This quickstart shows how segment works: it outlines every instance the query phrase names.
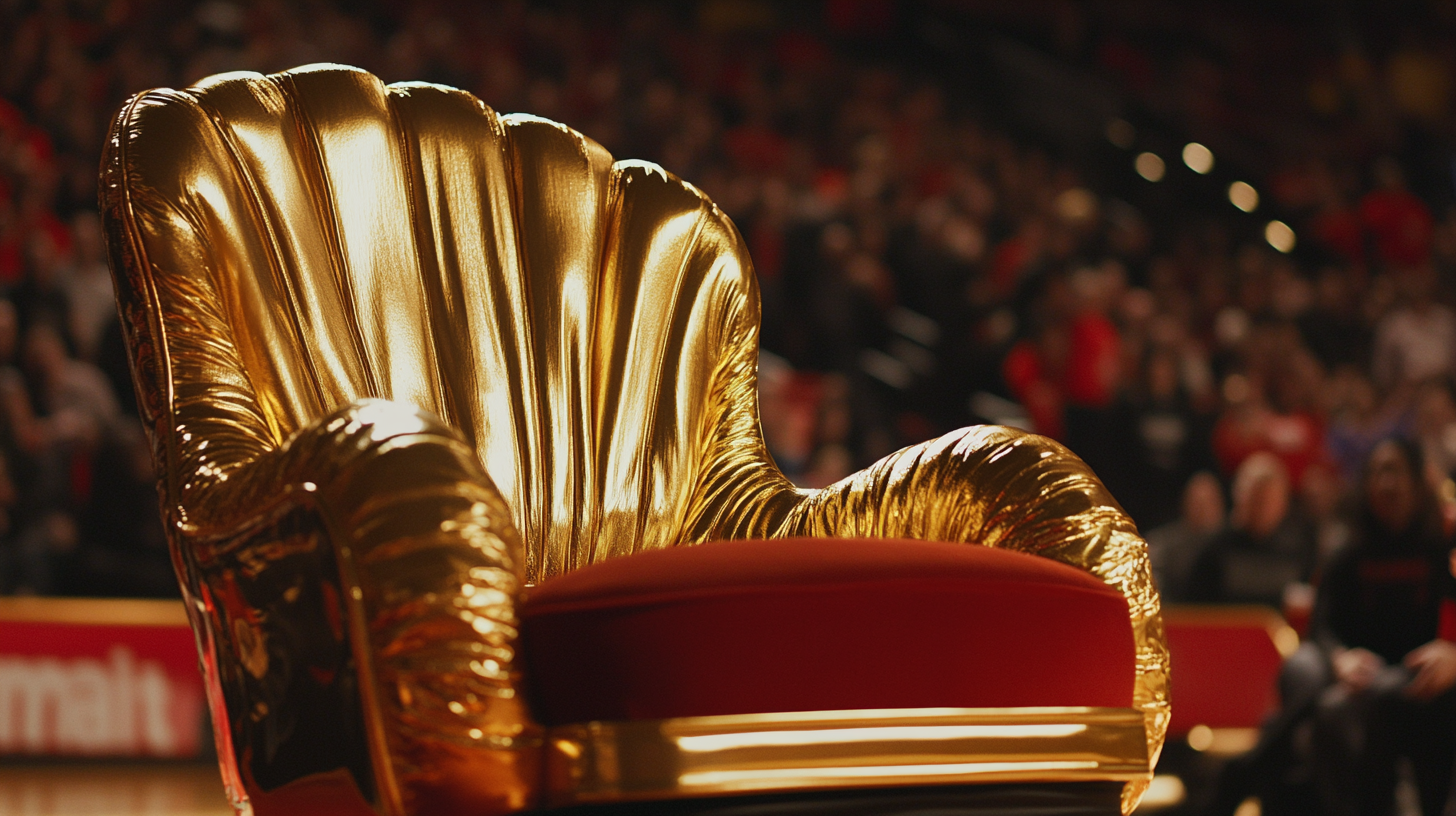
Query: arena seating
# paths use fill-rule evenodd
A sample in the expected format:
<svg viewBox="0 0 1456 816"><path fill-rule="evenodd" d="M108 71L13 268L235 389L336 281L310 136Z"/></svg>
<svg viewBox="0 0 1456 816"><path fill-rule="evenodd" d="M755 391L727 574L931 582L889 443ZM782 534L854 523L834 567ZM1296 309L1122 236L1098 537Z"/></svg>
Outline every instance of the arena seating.
<svg viewBox="0 0 1456 816"><path fill-rule="evenodd" d="M1276 703L1275 683L1282 660L1298 647L1299 637L1275 609L1258 606L1173 606L1163 609L1172 666L1172 721L1169 733L1170 739L1189 738L1194 748L1210 747L1212 738L1234 736L1229 729L1254 730ZM1248 743L1253 735L1247 731L1232 743Z"/></svg>

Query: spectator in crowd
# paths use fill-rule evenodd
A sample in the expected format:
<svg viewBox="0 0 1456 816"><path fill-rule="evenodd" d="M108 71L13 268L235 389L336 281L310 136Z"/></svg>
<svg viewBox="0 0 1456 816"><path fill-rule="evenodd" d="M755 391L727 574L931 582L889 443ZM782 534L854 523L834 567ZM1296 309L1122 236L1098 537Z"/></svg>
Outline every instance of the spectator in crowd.
<svg viewBox="0 0 1456 816"><path fill-rule="evenodd" d="M1265 813L1300 813L1319 805L1325 815L1393 813L1397 757L1408 756L1415 771L1421 810L1427 816L1440 816L1449 795L1456 736L1456 644L1442 638L1441 616L1455 597L1450 545L1433 495L1423 480L1420 447L1394 437L1377 444L1365 462L1353 540L1328 563L1320 586L1309 639L1284 663L1279 680L1280 708L1264 722L1256 748L1225 765L1204 813L1227 816L1251 793L1261 796Z"/></svg>
<svg viewBox="0 0 1456 816"><path fill-rule="evenodd" d="M35 420L46 424L37 432L45 438L39 445L50 446L78 445L96 446L104 436L112 432L120 414L116 399L103 374L93 365L71 357L67 351L61 329L49 322L37 322L25 331L22 349L22 361L27 380L32 387L31 400L42 414Z"/></svg>
<svg viewBox="0 0 1456 816"><path fill-rule="evenodd" d="M1400 305L1381 318L1376 326L1373 368L1376 380L1387 389L1410 386L1429 379L1451 376L1456 370L1456 314L1435 299L1436 280L1434 270L1427 265L1400 271L1395 278L1402 293Z"/></svg>
<svg viewBox="0 0 1456 816"><path fill-rule="evenodd" d="M1456 597L1449 565L1451 547L1435 499L1422 477L1424 464L1419 446L1404 440L1387 440L1376 447L1366 463L1356 540L1327 567L1320 587L1311 641L1329 659L1329 675L1317 704L1315 741L1320 788L1327 814L1381 813L1389 811L1396 782L1395 758L1406 755L1412 762L1424 814L1438 816L1446 803L1456 751L1456 644L1438 637L1442 600Z"/></svg>
<svg viewBox="0 0 1456 816"><path fill-rule="evenodd" d="M1315 542L1316 558L1315 577L1319 576L1323 567L1333 555L1347 545L1352 535L1352 523L1341 478L1330 465L1324 465L1310 470L1300 488L1298 496L1299 505Z"/></svg>
<svg viewBox="0 0 1456 816"><path fill-rule="evenodd" d="M1180 517L1149 532L1147 538L1155 581L1165 602L1176 603L1191 597L1190 577L1197 560L1207 546L1225 529L1225 510L1223 490L1218 478L1208 471L1201 471L1189 479L1183 491Z"/></svg>
<svg viewBox="0 0 1456 816"><path fill-rule="evenodd" d="M1395 158L1387 155L1377 159L1372 166L1373 188L1362 197L1359 208L1360 223L1373 242L1377 263L1388 269L1421 273L1430 256L1434 220L1428 205L1408 189L1403 169Z"/></svg>
<svg viewBox="0 0 1456 816"><path fill-rule="evenodd" d="M1205 546L1195 561L1188 581L1190 599L1205 602L1261 603L1281 608L1287 587L1308 581L1313 571L1315 550L1311 536L1292 502L1290 478L1281 460L1269 452L1255 452L1242 463L1234 477L1229 527Z"/></svg>
<svg viewBox="0 0 1456 816"><path fill-rule="evenodd" d="M62 461L51 455L54 440L64 435L66 423L60 421L58 429L37 416L32 391L20 364L20 337L18 313L9 300L0 300L0 428L4 433L0 440L11 484L16 487L3 535L0 562L0 591L47 592L56 591L55 562L75 546L74 520L65 511Z"/></svg>
<svg viewBox="0 0 1456 816"><path fill-rule="evenodd" d="M1139 387L1126 389L1119 404L1110 438L1118 443L1133 443L1108 454L1109 464L1100 473L1126 509L1145 530L1171 522L1182 497L1186 521L1187 498L1194 474L1215 468L1210 448L1211 417L1199 410L1183 382L1180 369L1181 359L1174 349L1159 346L1148 355ZM1220 524L1222 520L1222 489L1218 493ZM1211 474L1199 480L1206 492Z"/></svg>
<svg viewBox="0 0 1456 816"><path fill-rule="evenodd" d="M1345 365L1325 382L1324 408L1328 419L1327 450L1344 479L1352 484L1357 478L1369 453L1379 441L1405 432L1409 423L1409 417L1403 399L1382 400L1373 382L1360 370Z"/></svg>
<svg viewBox="0 0 1456 816"><path fill-rule="evenodd" d="M107 383L95 369L68 356L59 330L48 322L36 322L24 332L21 355L24 391L17 389L8 406L10 423L16 428L31 469L27 510L35 519L19 532L16 545L22 567L16 589L42 593L64 593L78 576L82 543L77 521L81 510L82 491L88 490L90 457L116 421L115 400Z"/></svg>
<svg viewBox="0 0 1456 816"><path fill-rule="evenodd" d="M1355 300L1356 288L1347 268L1333 265L1322 268L1315 277L1313 304L1295 319L1304 343L1324 366L1328 372L1342 368L1359 370L1366 364L1370 346L1369 329L1361 320Z"/></svg>
<svg viewBox="0 0 1456 816"><path fill-rule="evenodd" d="M501 111L524 110L564 120L620 155L652 159L699 185L734 219L752 250L764 295L763 347L785 361L796 384L836 377L845 394L804 399L794 384L790 411L764 411L765 432L795 478L816 483L925 436L984 419L967 408L974 393L1015 399L1035 430L1067 442L1102 474L1145 530L1169 521L1186 480L1213 460L1225 481L1257 450L1279 456L1298 490L1308 469L1334 459L1347 492L1369 443L1412 424L1411 392L1427 374L1451 372L1438 335L1456 284L1456 195L1440 190L1449 146L1429 135L1453 119L1449 98L1413 102L1407 90L1368 79L1427 58L1398 33L1451 28L1444 17L1393 19L1372 8L1356 12L1394 42L1352 43L1333 74L1314 38L1284 37L1277 13L1193 2L1167 18L1125 19L1093 6L1066 11L1083 22L1040 42L1059 71L1102 78L1139 122L1072 134L1047 131L997 99L1041 100L1017 89L989 94L966 80L965 58L985 56L964 42L943 53L917 32L966 24L941 10L883 5L868 29L838 1L739 15L749 4L711 0L687 8L641 2L611 12L585 5L402 6L383 0L351 5L212 2L177 6L146 0L134 3L12 3L0 31L0 287L16 307L22 331L41 321L58 327L68 356L102 367L124 412L132 405L98 250L95 161L108 119L130 92L162 85L183 86L214 70L278 70L319 58L358 64L389 81L423 79L464 86ZM1262 191L1249 216L1209 191L1173 160L1157 184L1133 174L1134 155L1174 136L1210 144L1225 167ZM1137 44L1172 37L1196 41L1236 19L1249 47L1216 59L1150 51ZM1277 215L1300 236L1293 255L1266 246L1264 224ZM1329 394L1356 377L1370 381L1368 392L1341 400ZM995 66L997 88L1016 89L1017 77Z"/></svg>
<svg viewBox="0 0 1456 816"><path fill-rule="evenodd" d="M1414 399L1411 436L1420 445L1425 463L1425 472L1423 476L1433 489L1443 490L1456 470L1456 398L1452 394L1450 377L1423 382Z"/></svg>
<svg viewBox="0 0 1456 816"><path fill-rule="evenodd" d="M74 262L63 280L70 321L67 328L74 341L77 358L93 362L98 360L103 337L107 329L118 318L110 273L105 256L105 250L99 216L91 210L82 210L73 217L71 223ZM131 395L117 395L126 399Z"/></svg>

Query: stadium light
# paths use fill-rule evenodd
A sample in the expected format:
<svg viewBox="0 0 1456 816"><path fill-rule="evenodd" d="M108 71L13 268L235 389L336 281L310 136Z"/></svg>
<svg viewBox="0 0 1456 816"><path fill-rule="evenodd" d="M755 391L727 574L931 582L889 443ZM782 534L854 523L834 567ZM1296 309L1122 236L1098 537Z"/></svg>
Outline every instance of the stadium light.
<svg viewBox="0 0 1456 816"><path fill-rule="evenodd" d="M1133 145L1136 137L1136 130L1132 124L1123 119L1117 118L1112 120L1107 124L1105 133L1109 141L1118 148L1127 149Z"/></svg>
<svg viewBox="0 0 1456 816"><path fill-rule="evenodd" d="M1185 164L1196 173L1201 175L1209 173L1214 167L1214 157L1212 151L1201 143L1191 142L1184 146L1182 153L1182 158Z"/></svg>
<svg viewBox="0 0 1456 816"><path fill-rule="evenodd" d="M1296 236L1291 227L1279 220L1272 220L1265 226L1265 238L1270 245L1281 253L1290 253L1296 245Z"/></svg>
<svg viewBox="0 0 1456 816"><path fill-rule="evenodd" d="M1235 181L1228 188L1229 201L1236 207L1245 213L1254 211L1259 206L1259 195L1255 189L1247 183L1242 181Z"/></svg>
<svg viewBox="0 0 1456 816"><path fill-rule="evenodd" d="M1157 182L1163 179L1166 169L1164 161L1157 155L1151 152L1142 152L1136 158L1134 164L1137 173L1146 180L1152 182Z"/></svg>

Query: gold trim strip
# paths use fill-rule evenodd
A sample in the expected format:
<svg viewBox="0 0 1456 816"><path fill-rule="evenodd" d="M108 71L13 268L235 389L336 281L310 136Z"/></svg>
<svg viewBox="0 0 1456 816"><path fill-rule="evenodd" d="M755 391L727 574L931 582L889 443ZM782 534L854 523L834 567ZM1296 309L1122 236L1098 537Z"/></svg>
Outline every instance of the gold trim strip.
<svg viewBox="0 0 1456 816"><path fill-rule="evenodd" d="M547 741L547 800L553 805L830 788L1027 781L1131 781L1150 777L1143 713L1132 708L1038 707L991 709L903 709L782 713L575 724L551 729Z"/></svg>
<svg viewBox="0 0 1456 816"><path fill-rule="evenodd" d="M180 600L139 599L49 598L43 597L0 597L0 622L29 622L96 625L153 626L189 628L189 624L184 606Z"/></svg>

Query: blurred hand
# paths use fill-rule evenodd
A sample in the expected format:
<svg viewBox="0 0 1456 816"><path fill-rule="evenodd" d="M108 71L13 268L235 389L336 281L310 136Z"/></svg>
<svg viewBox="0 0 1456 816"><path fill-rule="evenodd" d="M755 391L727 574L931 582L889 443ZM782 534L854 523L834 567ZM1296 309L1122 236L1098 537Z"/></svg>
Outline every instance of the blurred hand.
<svg viewBox="0 0 1456 816"><path fill-rule="evenodd" d="M73 551L77 547L79 540L79 531L75 522L69 515L59 512L52 512L41 521L46 538L46 542L51 551L58 553L65 553Z"/></svg>
<svg viewBox="0 0 1456 816"><path fill-rule="evenodd" d="M1362 691L1369 687L1385 664L1384 660L1368 650L1361 648L1339 650L1333 655L1332 664L1337 680L1351 691Z"/></svg>
<svg viewBox="0 0 1456 816"><path fill-rule="evenodd" d="M1443 640L1434 640L1410 652L1402 662L1416 673L1404 690L1407 695L1418 700L1428 701L1442 694L1456 684L1456 644Z"/></svg>

